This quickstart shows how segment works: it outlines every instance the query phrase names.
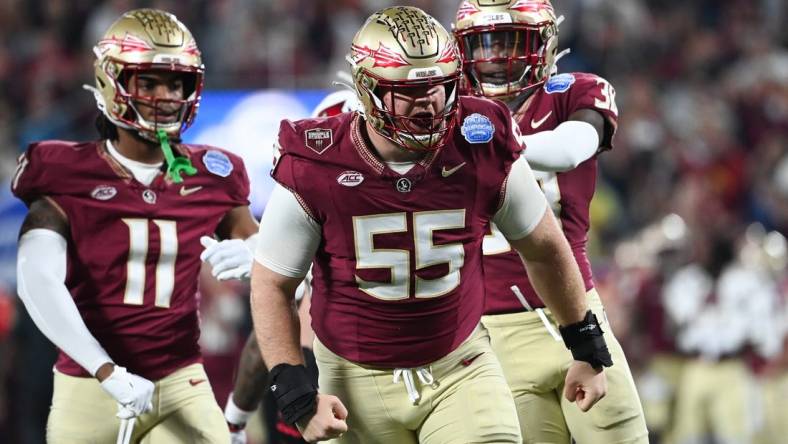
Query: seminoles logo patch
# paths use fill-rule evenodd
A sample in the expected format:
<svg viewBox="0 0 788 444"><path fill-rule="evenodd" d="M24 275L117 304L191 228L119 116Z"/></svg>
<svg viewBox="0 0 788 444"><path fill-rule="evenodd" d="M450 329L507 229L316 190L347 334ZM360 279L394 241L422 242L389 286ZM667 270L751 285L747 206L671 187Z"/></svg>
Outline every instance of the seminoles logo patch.
<svg viewBox="0 0 788 444"><path fill-rule="evenodd" d="M364 178L362 174L356 171L346 171L337 176L337 182L341 185L349 187L354 187L359 185L363 182Z"/></svg>
<svg viewBox="0 0 788 444"><path fill-rule="evenodd" d="M305 131L305 145L320 155L333 144L333 132L331 129L316 128Z"/></svg>
<svg viewBox="0 0 788 444"><path fill-rule="evenodd" d="M118 193L115 187L107 185L99 185L91 192L91 196L95 199L105 201L111 199Z"/></svg>

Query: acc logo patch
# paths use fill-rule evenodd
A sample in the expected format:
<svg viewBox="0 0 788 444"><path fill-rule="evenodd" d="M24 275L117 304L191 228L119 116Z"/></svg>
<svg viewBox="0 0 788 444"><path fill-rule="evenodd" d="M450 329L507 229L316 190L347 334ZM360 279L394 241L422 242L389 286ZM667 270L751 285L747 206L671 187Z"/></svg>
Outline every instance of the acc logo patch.
<svg viewBox="0 0 788 444"><path fill-rule="evenodd" d="M222 152L218 151L208 151L203 156L202 160L207 170L216 175L222 177L228 177L233 170L234 166L228 156Z"/></svg>
<svg viewBox="0 0 788 444"><path fill-rule="evenodd" d="M360 172L354 171L346 171L337 176L337 182L341 185L349 187L354 187L360 185L364 181L364 177Z"/></svg>
<svg viewBox="0 0 788 444"><path fill-rule="evenodd" d="M465 118L461 127L461 133L469 143L487 143L492 140L495 129L490 119L487 117L478 113L473 113Z"/></svg>
<svg viewBox="0 0 788 444"><path fill-rule="evenodd" d="M333 144L333 131L330 129L314 128L305 131L305 145L320 155Z"/></svg>
<svg viewBox="0 0 788 444"><path fill-rule="evenodd" d="M575 76L570 73L564 73L562 74L558 74L553 76L548 79L543 89L549 94L566 92L575 82Z"/></svg>
<svg viewBox="0 0 788 444"><path fill-rule="evenodd" d="M107 185L99 185L91 192L91 196L95 199L105 201L111 199L118 193L115 187Z"/></svg>

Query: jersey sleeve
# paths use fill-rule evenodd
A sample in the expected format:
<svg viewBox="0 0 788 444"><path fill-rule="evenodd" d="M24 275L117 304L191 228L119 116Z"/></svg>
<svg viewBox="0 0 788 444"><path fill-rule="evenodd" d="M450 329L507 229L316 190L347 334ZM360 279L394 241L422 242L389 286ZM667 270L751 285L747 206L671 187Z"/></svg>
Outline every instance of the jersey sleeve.
<svg viewBox="0 0 788 444"><path fill-rule="evenodd" d="M523 144L524 139L517 124L506 105L494 99L497 109L497 113L500 120L500 126L502 130L500 140L496 140L495 146L497 151L496 155L500 160L499 170L504 173L504 178L510 174L512 166L520 157L525 148ZM504 201L506 182L505 178L498 188L499 192L499 198L496 204L495 210L498 210ZM492 175L488 175L483 172L484 176L492 177Z"/></svg>
<svg viewBox="0 0 788 444"><path fill-rule="evenodd" d="M18 159L18 163L11 184L11 189L14 195L28 205L40 197L52 194L55 190L55 180L57 176L56 153L40 143L32 143Z"/></svg>
<svg viewBox="0 0 788 444"><path fill-rule="evenodd" d="M231 158L234 165L233 178L233 185L229 191L230 199L238 206L248 206L250 203L249 199L250 195L250 183L247 171L243 160L237 156L232 156Z"/></svg>
<svg viewBox="0 0 788 444"><path fill-rule="evenodd" d="M582 73L574 73L577 78L576 84L570 90L568 95L566 115L567 117L576 111L584 109L590 109L599 112L603 117L605 121L603 137L600 141L600 150L607 150L612 149L614 145L614 137L617 129L618 109L615 100L616 93L614 87L605 79L597 75Z"/></svg>
<svg viewBox="0 0 788 444"><path fill-rule="evenodd" d="M501 102L496 100L496 104L505 130L505 134L503 154L506 161L511 165L514 161L518 159L520 155L525 149L524 143L524 139L519 126L506 105Z"/></svg>
<svg viewBox="0 0 788 444"><path fill-rule="evenodd" d="M216 184L217 188L221 190L219 198L223 204L228 204L234 207L248 206L250 202L251 185L245 165L241 157L225 149L209 145L190 145L186 147L190 152L191 163L198 168L199 174ZM185 180L188 185L190 179L188 177Z"/></svg>
<svg viewBox="0 0 788 444"><path fill-rule="evenodd" d="M278 183L292 192L296 192L296 183L292 166L293 159L291 146L294 142L293 137L294 129L288 120L282 120L280 124L280 128L277 139L274 143L273 152L274 158L271 173L272 178Z"/></svg>
<svg viewBox="0 0 788 444"><path fill-rule="evenodd" d="M270 174L274 180L295 195L296 198L308 215L315 220L318 220L317 215L317 211L310 207L307 203L301 196L301 185L298 180L299 174L304 168L304 163L300 161L300 157L296 153L298 149L298 144L301 143L296 126L290 120L282 120L279 133L273 149L274 155L273 168Z"/></svg>

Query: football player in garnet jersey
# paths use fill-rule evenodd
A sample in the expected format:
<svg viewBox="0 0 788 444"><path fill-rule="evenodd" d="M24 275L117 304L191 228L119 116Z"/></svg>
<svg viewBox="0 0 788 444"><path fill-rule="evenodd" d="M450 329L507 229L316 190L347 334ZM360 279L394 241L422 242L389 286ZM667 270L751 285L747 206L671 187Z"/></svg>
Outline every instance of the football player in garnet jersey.
<svg viewBox="0 0 788 444"><path fill-rule="evenodd" d="M61 350L54 371L54 391L47 429L48 443L114 442L119 430L119 418L137 420L131 441L208 443L229 442L229 431L201 363L196 293L201 251L219 278L240 277L250 272L253 250L241 239L256 238L257 225L248 208L249 183L241 159L216 147L181 144L180 135L193 121L199 104L204 70L196 43L187 28L168 12L142 8L122 14L95 46L95 96L100 113L97 123L102 140L86 142L44 141L32 144L20 158L11 190L30 207L20 233L18 260L18 291L36 325ZM215 242L214 237L233 240Z"/></svg>
<svg viewBox="0 0 788 444"><path fill-rule="evenodd" d="M232 444L243 444L247 443L245 428L248 421L256 411L259 405L264 402L265 423L270 441L276 443L304 443L300 433L294 425L285 423L280 412L276 411L275 403L267 389L268 372L261 358L254 333L246 340L238 365L233 390L228 397L224 412L231 432ZM312 348L314 334L311 329L309 315L310 286L307 276L296 291L300 321L302 350L304 354L307 369L311 379L317 383L317 371ZM313 110L312 117L327 117L360 109L360 105L354 91L343 89L328 94Z"/></svg>
<svg viewBox="0 0 788 444"><path fill-rule="evenodd" d="M565 330L564 338L577 357L565 379L573 397L585 411L603 396L607 387L602 367L612 363L603 338L588 307L580 272L527 163L519 155L523 148L509 112L500 102L457 95L460 64L453 37L430 16L414 7L391 7L372 14L355 36L349 56L354 85L364 112L343 113L333 117L281 122L273 176L277 183L262 219L252 278L252 309L258 342L271 375L271 389L286 421L297 424L308 442L332 438L341 443L520 443L521 439L514 402L481 321L484 300L480 245L493 219L515 249L522 254L538 288ZM320 392L309 379L302 356L293 294L311 264L313 273L311 309Z"/></svg>
<svg viewBox="0 0 788 444"><path fill-rule="evenodd" d="M565 374L578 356L562 347L556 324L562 319L545 306L547 293L539 290L539 276L529 268L527 274L517 253L497 224L492 224L483 242L486 301L483 324L489 331L493 348L499 357L516 401L524 442L570 443L570 434L578 443L647 442L648 438L641 406L626 359L607 322L599 296L595 290L586 250L590 203L594 193L597 170L596 154L612 148L617 119L614 89L604 78L585 73L552 74L556 62L558 21L549 0L466 0L460 5L455 22L455 30L467 82L474 95L500 99L507 104L525 140L526 148L523 155L534 168L534 174L559 222L582 274L588 303L599 320L615 364L606 372L609 390L606 397L590 413L584 413L569 401L574 397L575 388L564 385Z"/></svg>
<svg viewBox="0 0 788 444"><path fill-rule="evenodd" d="M262 402L268 442L279 444L296 444L305 442L295 425L285 423L268 388L268 370L263 362L254 332L252 332L245 343L235 374L234 387L227 400L224 412L231 434L231 444L246 444L247 440L245 426ZM310 294L309 274L295 291L300 323L301 343L308 374L313 383L317 384L317 369L312 348L314 334L311 329L309 312L310 302Z"/></svg>

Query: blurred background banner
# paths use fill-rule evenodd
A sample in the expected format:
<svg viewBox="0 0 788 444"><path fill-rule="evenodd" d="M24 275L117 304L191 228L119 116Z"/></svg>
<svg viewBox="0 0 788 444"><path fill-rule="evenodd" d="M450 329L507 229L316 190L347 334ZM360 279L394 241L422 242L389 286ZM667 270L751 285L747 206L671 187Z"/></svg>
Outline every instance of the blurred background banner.
<svg viewBox="0 0 788 444"><path fill-rule="evenodd" d="M2 286L6 287L5 290L11 292L15 291L14 287L16 280L16 253L17 235L27 210L24 204L20 201L12 196L8 187L4 187L0 192L0 282Z"/></svg>
<svg viewBox="0 0 788 444"><path fill-rule="evenodd" d="M559 49L572 48L558 66L559 72L586 71L605 77L615 88L620 117L615 149L599 156L599 174L591 214L589 251L598 288L614 330L629 356L654 442L681 444L681 436L745 436L737 443L778 444L788 442L788 283L785 237L788 219L788 1L771 0L553 0L557 14L566 16L559 30ZM121 12L138 7L156 7L174 12L194 33L206 64L206 89L195 123L184 135L187 142L217 145L243 157L253 186L251 200L254 213L261 214L273 184L269 176L273 145L281 118L303 119L332 87L355 32L372 11L397 3L420 6L449 28L460 0L297 0L291 1L255 0L140 1L122 0L0 0L0 341L0 443L42 443L51 394L52 347L31 322L15 293L16 237L26 208L8 192L18 156L31 141L46 139L92 140L98 136L93 123L97 113L93 97L81 85L94 83L92 46ZM250 328L246 286L213 282L205 272L201 288L202 344L216 397L223 403L230 388L238 351ZM251 430L253 442L264 443L264 436Z"/></svg>
<svg viewBox="0 0 788 444"><path fill-rule="evenodd" d="M209 91L203 94L199 115L194 124L184 135L185 142L218 146L230 150L243 158L251 183L251 207L256 216L260 216L274 184L270 176L273 157L272 148L277 136L281 119L294 120L309 117L312 111L329 90L286 91L282 90L261 90L259 91Z"/></svg>

